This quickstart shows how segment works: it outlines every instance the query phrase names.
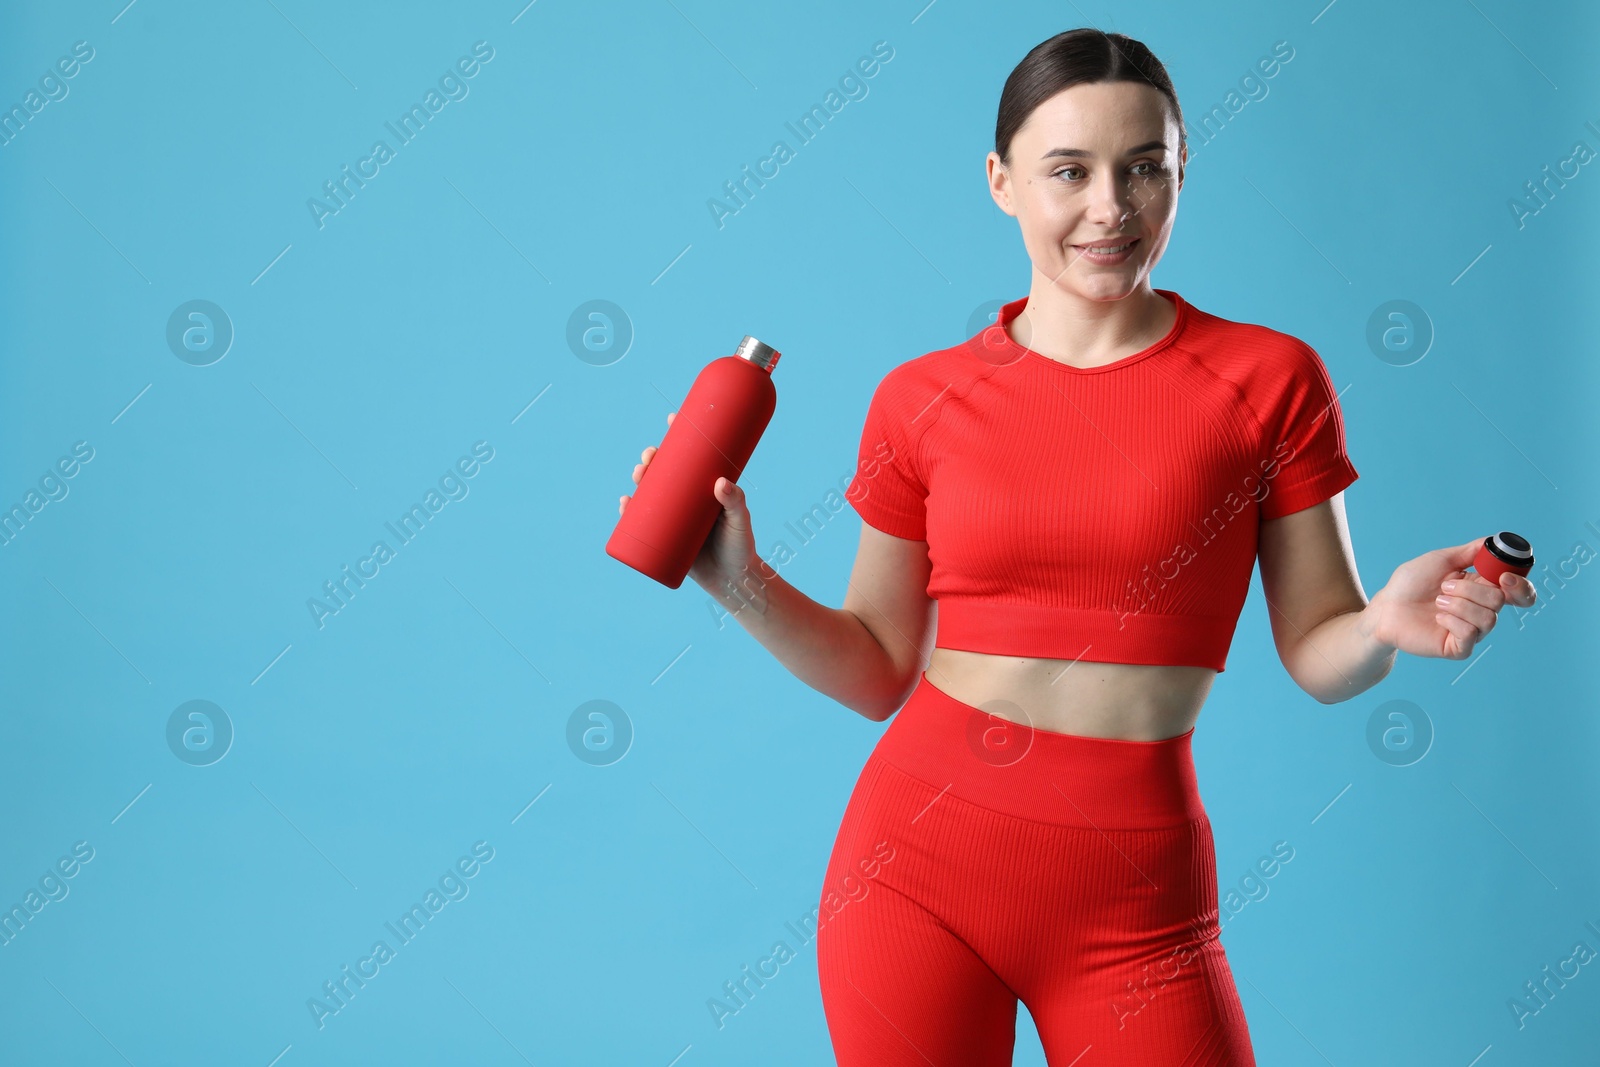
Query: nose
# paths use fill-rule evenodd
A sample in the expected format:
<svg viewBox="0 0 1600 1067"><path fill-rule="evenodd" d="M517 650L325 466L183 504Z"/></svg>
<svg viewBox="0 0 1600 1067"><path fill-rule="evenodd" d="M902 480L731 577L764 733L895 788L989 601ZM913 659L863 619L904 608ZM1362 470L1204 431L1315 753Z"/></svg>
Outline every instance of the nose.
<svg viewBox="0 0 1600 1067"><path fill-rule="evenodd" d="M1088 213L1089 220L1112 229L1120 228L1128 218L1136 214L1139 207L1134 198L1132 183L1119 175L1096 175L1091 180Z"/></svg>

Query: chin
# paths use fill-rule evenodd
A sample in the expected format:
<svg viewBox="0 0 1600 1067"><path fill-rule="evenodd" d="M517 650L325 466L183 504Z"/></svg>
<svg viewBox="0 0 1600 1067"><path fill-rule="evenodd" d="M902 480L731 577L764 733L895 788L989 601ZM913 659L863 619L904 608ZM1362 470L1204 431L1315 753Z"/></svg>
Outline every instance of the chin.
<svg viewBox="0 0 1600 1067"><path fill-rule="evenodd" d="M1132 294L1139 286L1141 275L1136 271L1114 273L1101 271L1093 278L1080 277L1069 281L1064 278L1056 283L1058 287L1075 293L1087 299L1100 300L1111 300L1120 299Z"/></svg>

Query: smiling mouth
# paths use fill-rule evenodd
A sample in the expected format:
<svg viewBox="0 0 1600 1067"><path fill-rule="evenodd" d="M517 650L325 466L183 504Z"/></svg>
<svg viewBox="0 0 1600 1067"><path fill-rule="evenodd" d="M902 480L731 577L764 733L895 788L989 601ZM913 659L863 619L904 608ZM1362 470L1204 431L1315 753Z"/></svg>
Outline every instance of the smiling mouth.
<svg viewBox="0 0 1600 1067"><path fill-rule="evenodd" d="M1118 254L1131 248L1138 242L1139 238L1133 238L1120 244L1079 245L1073 246L1081 251L1101 255L1113 255Z"/></svg>

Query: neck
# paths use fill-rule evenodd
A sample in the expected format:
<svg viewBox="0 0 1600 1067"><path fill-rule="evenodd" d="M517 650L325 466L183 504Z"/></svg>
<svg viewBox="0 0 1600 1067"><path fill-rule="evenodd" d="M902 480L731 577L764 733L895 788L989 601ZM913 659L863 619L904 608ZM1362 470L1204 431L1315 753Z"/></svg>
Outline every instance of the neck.
<svg viewBox="0 0 1600 1067"><path fill-rule="evenodd" d="M1044 356L1075 366L1092 367L1120 359L1150 346L1166 334L1175 319L1176 310L1170 301L1154 291L1146 277L1128 294L1114 299L1094 300L1063 290L1036 272L1026 307L1011 323L1008 332L1016 342Z"/></svg>

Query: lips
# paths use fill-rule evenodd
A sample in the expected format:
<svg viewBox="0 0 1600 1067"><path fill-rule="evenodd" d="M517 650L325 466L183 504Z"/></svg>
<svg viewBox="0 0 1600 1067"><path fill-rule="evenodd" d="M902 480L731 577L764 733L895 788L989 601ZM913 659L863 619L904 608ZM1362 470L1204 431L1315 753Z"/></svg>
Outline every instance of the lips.
<svg viewBox="0 0 1600 1067"><path fill-rule="evenodd" d="M1078 260L1094 267L1119 267L1132 260L1134 251L1138 251L1139 237L1125 237L1112 240L1100 240L1092 245L1073 245L1078 254Z"/></svg>
<svg viewBox="0 0 1600 1067"><path fill-rule="evenodd" d="M1089 252L1102 255L1117 254L1127 250L1137 244L1139 238L1131 237L1117 243L1099 242L1092 244L1073 245L1073 247L1082 252Z"/></svg>

